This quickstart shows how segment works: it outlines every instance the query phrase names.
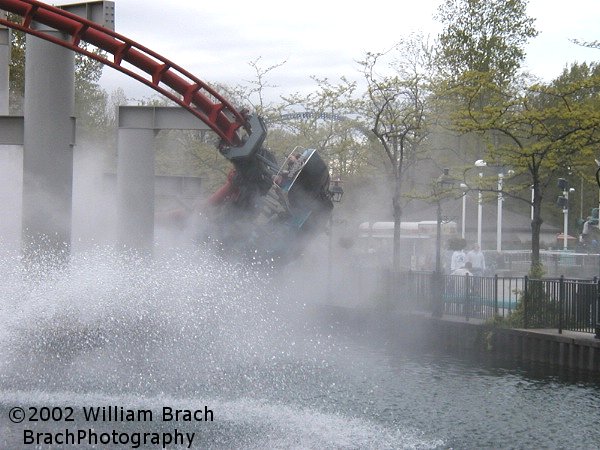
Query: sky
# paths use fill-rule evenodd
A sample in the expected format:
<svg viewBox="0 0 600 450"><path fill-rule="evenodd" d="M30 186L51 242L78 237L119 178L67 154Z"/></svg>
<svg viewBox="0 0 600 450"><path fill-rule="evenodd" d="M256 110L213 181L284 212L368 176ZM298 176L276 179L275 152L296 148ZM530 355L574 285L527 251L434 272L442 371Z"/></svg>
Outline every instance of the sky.
<svg viewBox="0 0 600 450"><path fill-rule="evenodd" d="M337 82L342 75L352 80L360 80L358 61L368 52L384 51L412 32L421 32L434 38L440 28L433 16L442 0L374 0L369 10L363 2L350 1L342 2L307 0L300 2L231 0L227 2L188 0L169 2L149 0L115 0L116 31L171 60L204 81L244 86L257 78L250 62L259 60L258 66L262 68L286 62L268 74L267 82L272 85L267 94L272 99L298 92L306 92L316 86L311 77ZM600 40L600 0L529 0L528 11L540 33L527 45L524 69L546 81L558 76L565 67L574 62L600 60L600 50L584 48L573 43L569 39ZM138 99L153 96L152 90L107 67L100 82L109 93L121 86L129 98Z"/></svg>

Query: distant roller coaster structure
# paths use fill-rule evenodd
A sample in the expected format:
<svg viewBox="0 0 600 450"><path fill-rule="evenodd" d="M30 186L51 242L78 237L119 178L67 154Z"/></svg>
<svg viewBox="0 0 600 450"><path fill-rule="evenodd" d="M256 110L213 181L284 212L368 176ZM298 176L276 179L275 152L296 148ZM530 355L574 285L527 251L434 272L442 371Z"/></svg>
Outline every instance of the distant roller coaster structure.
<svg viewBox="0 0 600 450"><path fill-rule="evenodd" d="M282 121L298 120L307 119L319 119L333 121L343 121L350 120L345 116L340 114L323 112L313 111L305 111L303 112L299 112L283 114L273 120Z"/></svg>

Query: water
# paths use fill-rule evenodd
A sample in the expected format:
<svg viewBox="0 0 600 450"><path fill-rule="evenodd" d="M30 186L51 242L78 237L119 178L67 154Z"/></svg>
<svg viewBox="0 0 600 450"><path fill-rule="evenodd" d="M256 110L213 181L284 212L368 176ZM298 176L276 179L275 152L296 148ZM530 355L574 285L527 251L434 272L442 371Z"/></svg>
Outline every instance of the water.
<svg viewBox="0 0 600 450"><path fill-rule="evenodd" d="M228 262L203 250L163 254L152 260L118 256L105 248L77 255L66 269L24 271L15 259L4 257L0 262L3 278L0 288L3 302L0 329L0 448L36 448L23 445L23 429L57 433L66 428L93 429L98 433L171 433L175 428L186 433L195 433L192 448L291 448L372 449L521 448L599 448L600 385L591 379L541 372L534 367L515 367L488 361L473 361L432 353L415 353L388 336L344 331L313 323L314 306L302 303L295 284L287 296L275 289L275 271L263 263L249 267ZM109 406L153 411L153 422L87 422L83 416L83 408ZM35 408L48 406L73 409L74 422L10 423L8 413L12 407ZM163 407L213 412L213 422L164 422L159 419ZM128 445L82 445L63 448L132 448L130 440ZM61 448L57 445L39 445L43 448ZM148 444L141 448L162 448ZM167 448L187 448L183 444Z"/></svg>

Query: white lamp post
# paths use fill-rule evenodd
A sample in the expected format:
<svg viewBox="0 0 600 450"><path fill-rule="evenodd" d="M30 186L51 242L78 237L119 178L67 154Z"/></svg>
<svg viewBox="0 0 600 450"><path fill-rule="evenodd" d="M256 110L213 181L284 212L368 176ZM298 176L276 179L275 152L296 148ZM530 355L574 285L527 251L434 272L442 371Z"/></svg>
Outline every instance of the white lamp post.
<svg viewBox="0 0 600 450"><path fill-rule="evenodd" d="M460 186L463 191L462 200L462 208L461 235L462 239L465 239L466 223L466 196L468 188L468 187L465 183L461 183Z"/></svg>
<svg viewBox="0 0 600 450"><path fill-rule="evenodd" d="M564 218L563 237L563 250L567 250L568 246L567 232L568 230L568 205L563 211ZM565 197L568 203L568 191L565 191Z"/></svg>
<svg viewBox="0 0 600 450"><path fill-rule="evenodd" d="M478 195L478 213L477 236L477 241L479 248L481 248L482 236L482 192L479 188ZM475 167L483 168L487 166L487 163L483 160L479 160L475 161ZM479 177L482 178L483 176L483 172L479 172Z"/></svg>
<svg viewBox="0 0 600 450"><path fill-rule="evenodd" d="M568 241L567 237L568 227L568 216L569 204L568 206L569 193L574 192L575 189L569 187L569 183L564 179L559 177L558 184L558 188L562 189L563 193L562 197L559 197L559 204L562 208L564 217L563 224L563 250L567 251L568 247Z"/></svg>
<svg viewBox="0 0 600 450"><path fill-rule="evenodd" d="M598 205L599 219L598 224L599 229L600 227L600 184L599 186L599 190ZM600 170L600 161L599 159L595 159L595 162L599 169L597 170Z"/></svg>
<svg viewBox="0 0 600 450"><path fill-rule="evenodd" d="M531 185L531 222L533 222L534 218L534 206L535 194L534 187L535 186Z"/></svg>
<svg viewBox="0 0 600 450"><path fill-rule="evenodd" d="M502 244L502 220L503 196L503 183L504 175L502 167L498 174L498 184L497 188L498 192L497 221L497 252L501 252ZM510 176L514 174L514 170L508 170L506 175Z"/></svg>
<svg viewBox="0 0 600 450"><path fill-rule="evenodd" d="M502 214L503 192L502 193L503 185L503 180L504 174L499 172L498 177L498 187L497 185L498 193L497 216L497 244L496 248L497 252L501 252L502 228Z"/></svg>
<svg viewBox="0 0 600 450"><path fill-rule="evenodd" d="M332 270L333 230L333 209L329 218L329 252L328 265L327 280L328 298L332 298ZM333 181L333 186L330 185L329 190L330 197L332 201L337 203L341 201L344 191L340 184L342 181L338 178Z"/></svg>

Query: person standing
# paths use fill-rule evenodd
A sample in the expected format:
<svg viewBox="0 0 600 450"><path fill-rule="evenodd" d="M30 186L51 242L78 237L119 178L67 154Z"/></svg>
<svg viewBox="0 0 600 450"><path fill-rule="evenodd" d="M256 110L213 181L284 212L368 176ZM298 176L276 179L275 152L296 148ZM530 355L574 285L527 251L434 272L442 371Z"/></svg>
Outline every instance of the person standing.
<svg viewBox="0 0 600 450"><path fill-rule="evenodd" d="M466 259L466 255L463 249L458 249L453 252L451 260L450 271L452 274L455 270L463 268L467 260Z"/></svg>
<svg viewBox="0 0 600 450"><path fill-rule="evenodd" d="M478 276L482 276L484 273L486 268L485 261L485 257L478 244L477 243L473 245L472 249L468 252L466 260L471 263L472 267L472 271L474 275Z"/></svg>

